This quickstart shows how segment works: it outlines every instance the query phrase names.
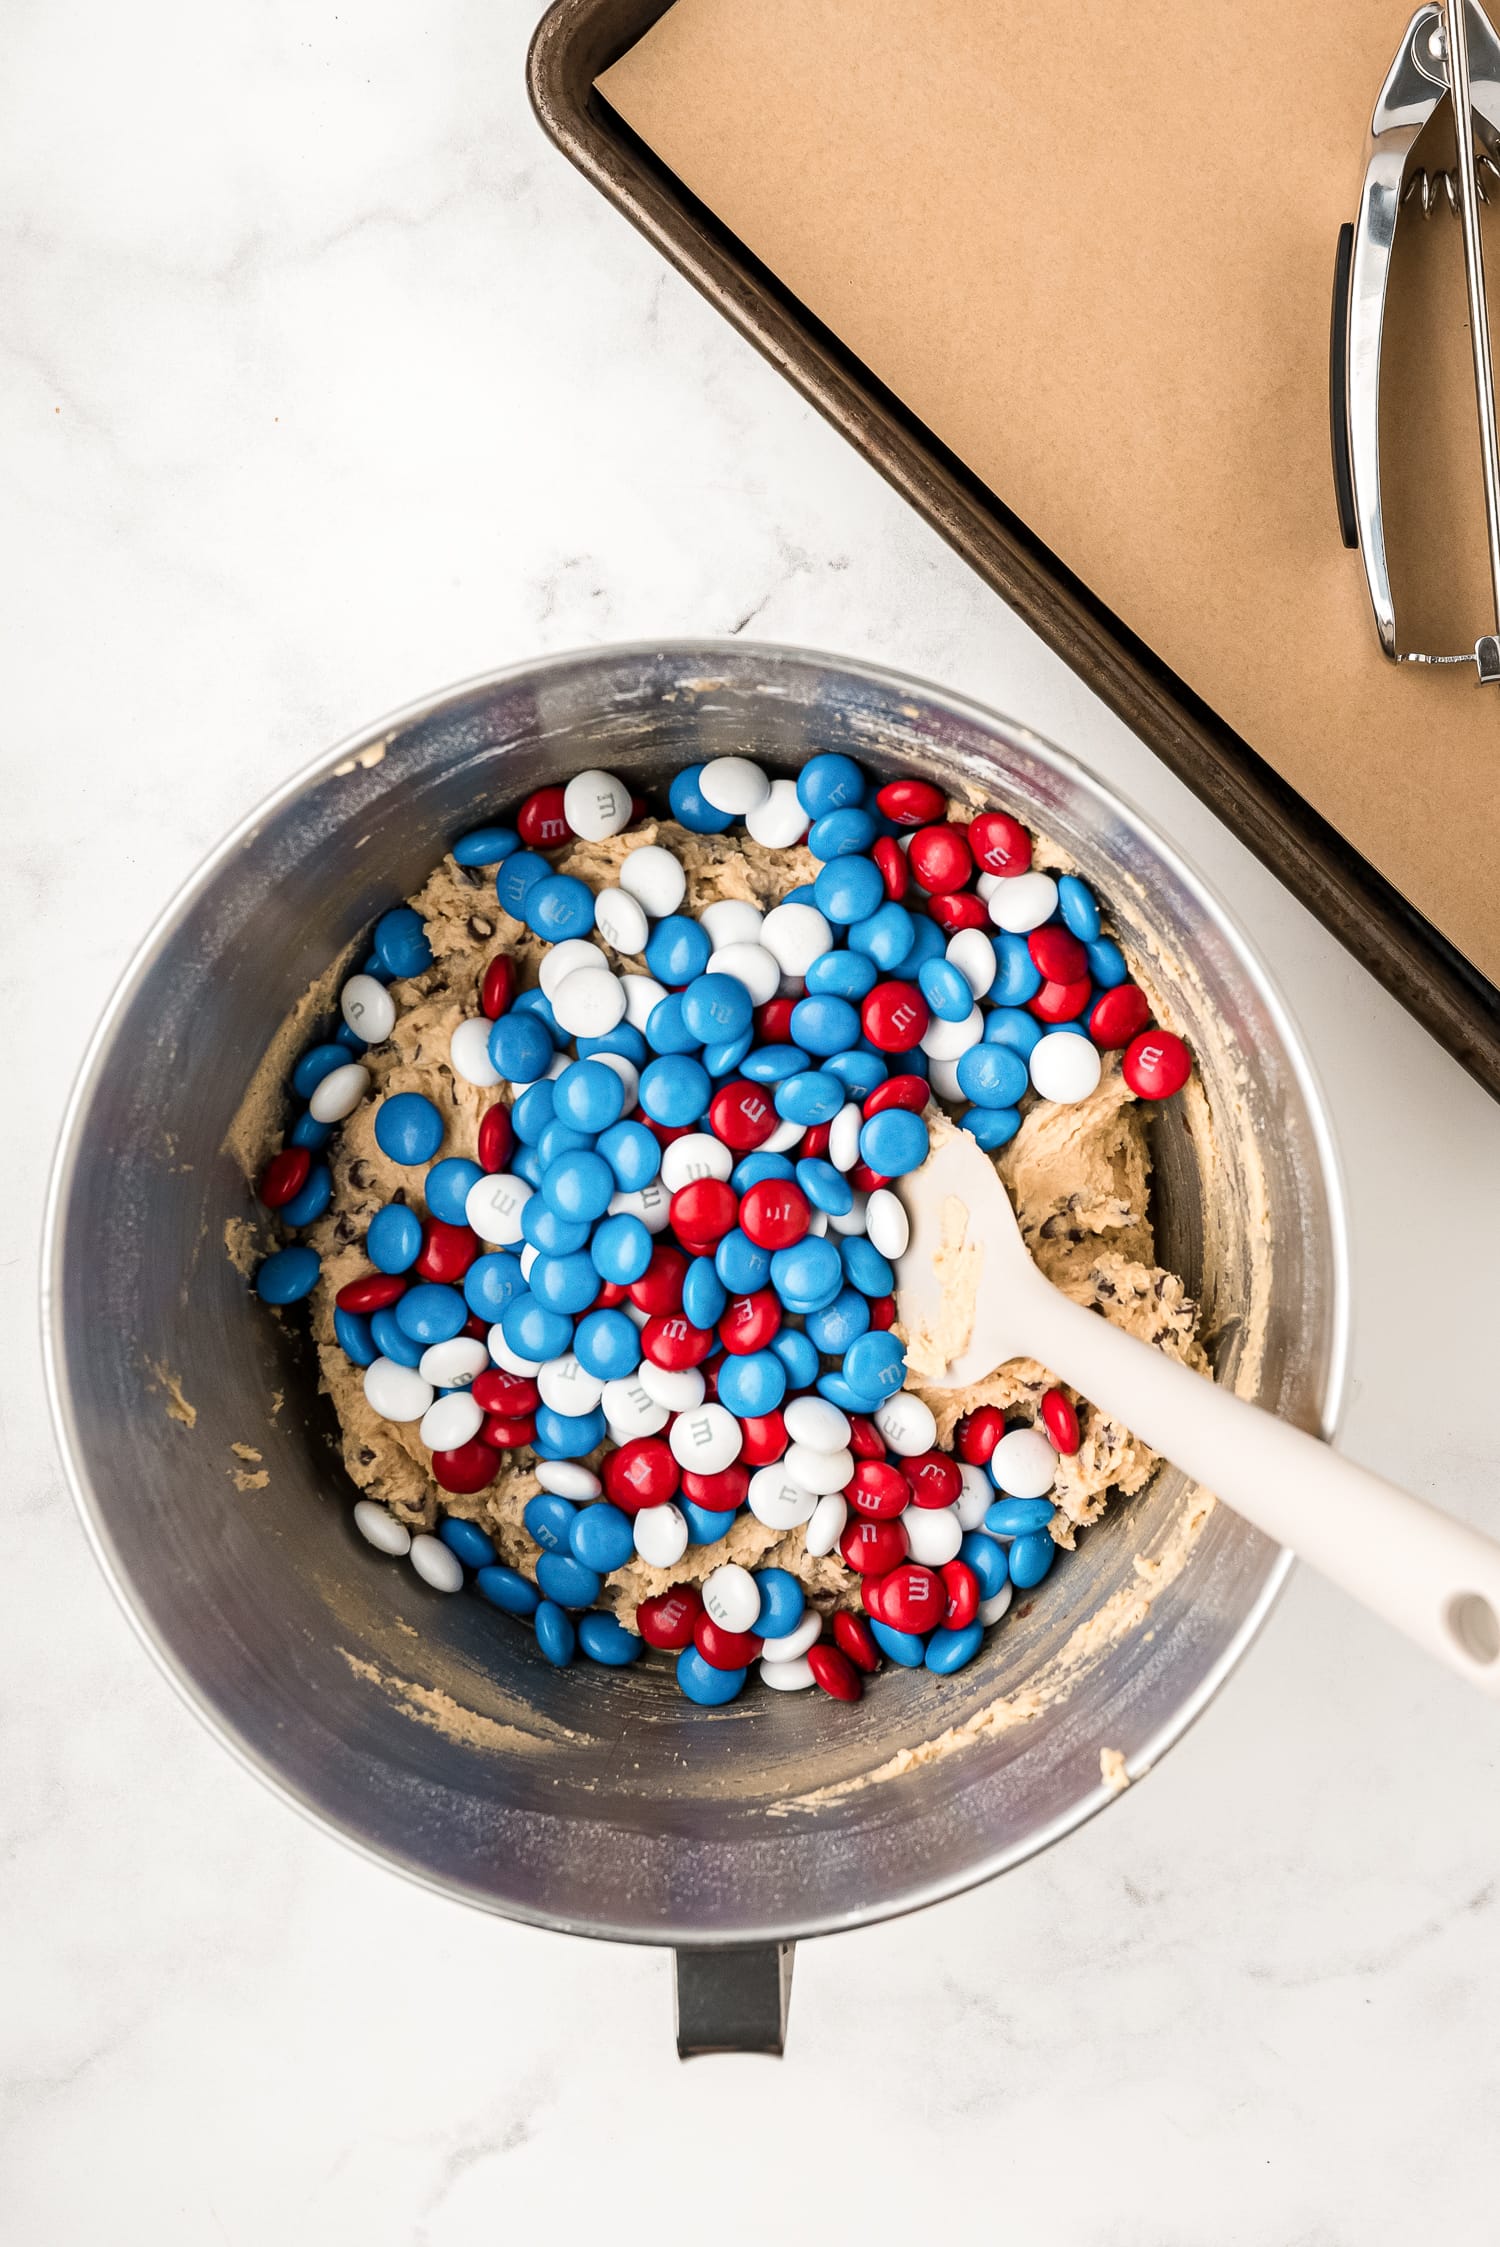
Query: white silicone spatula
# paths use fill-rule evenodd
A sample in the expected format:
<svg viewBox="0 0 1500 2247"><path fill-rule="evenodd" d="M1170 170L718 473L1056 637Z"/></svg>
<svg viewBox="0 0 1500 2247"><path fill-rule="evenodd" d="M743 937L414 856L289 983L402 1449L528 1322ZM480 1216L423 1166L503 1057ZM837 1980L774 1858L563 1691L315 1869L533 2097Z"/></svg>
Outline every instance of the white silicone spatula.
<svg viewBox="0 0 1500 2247"><path fill-rule="evenodd" d="M1324 1442L1238 1398L1062 1294L1033 1263L993 1160L962 1131L936 1149L922 1169L899 1182L911 1225L910 1242L897 1267L898 1310L905 1332L941 1333L945 1287L954 1295L951 1251L960 1238L979 1246L980 1262L969 1338L941 1375L922 1374L923 1387L968 1386L1017 1356L1035 1358L1267 1535L1294 1550L1361 1603L1465 1677L1500 1696L1500 1546L1333 1451ZM947 1233L949 1271L934 1268Z"/></svg>

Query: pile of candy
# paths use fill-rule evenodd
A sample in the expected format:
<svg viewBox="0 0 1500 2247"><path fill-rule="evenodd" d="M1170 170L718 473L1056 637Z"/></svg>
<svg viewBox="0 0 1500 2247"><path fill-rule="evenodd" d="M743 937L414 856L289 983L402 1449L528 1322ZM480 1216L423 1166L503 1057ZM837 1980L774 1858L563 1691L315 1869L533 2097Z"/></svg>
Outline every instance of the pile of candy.
<svg viewBox="0 0 1500 2247"><path fill-rule="evenodd" d="M687 915L683 864L657 842L637 844L598 894L546 855L623 834L646 814L621 779L597 770L528 798L515 821L466 834L452 850L459 867L492 867L503 908L546 944L537 987L520 990L512 956L497 952L449 1049L456 1078L505 1090L481 1117L475 1159L443 1152L444 1117L421 1092L386 1094L374 1117L376 1144L413 1182L368 1223L369 1272L338 1290L333 1328L377 1415L416 1426L440 1491L471 1498L495 1482L509 1453L530 1449L540 1490L524 1509L536 1579L502 1563L487 1532L455 1514L416 1537L373 1499L354 1508L361 1533L444 1592L466 1581L507 1613L530 1618L545 1657L623 1666L649 1646L675 1650L681 1691L704 1705L733 1700L755 1660L766 1685L856 1700L881 1657L947 1674L973 1659L986 1627L1050 1568L1056 1458L1080 1446L1075 1407L1055 1389L1030 1427L983 1406L958 1426L955 1457L938 1450L933 1412L909 1389L893 1291L908 1219L894 1186L929 1154L928 1100L950 1107L986 1149L1001 1148L1020 1127L1023 1098L1076 1103L1094 1091L1111 1050L1140 1098L1169 1097L1192 1069L1182 1041L1157 1027L1085 884L1033 868L1031 837L998 810L959 823L936 786L915 777L873 788L848 757L820 754L792 782L733 755L681 772L670 788L671 815L692 834L747 833L773 850L805 843L821 870L767 911L732 898ZM421 977L433 958L419 914L401 906L375 924L372 955L341 991L342 1027L295 1065L291 1091L307 1104L259 1182L260 1199L296 1231L324 1214L333 1188L319 1150L372 1089L361 1055L395 1029L394 982ZM608 1578L638 1559L661 1571L726 1536L743 1508L776 1534L800 1531L807 1555L839 1555L860 1598L824 1619L787 1568L724 1565L639 1604L634 1633L601 1603ZM268 1257L256 1285L271 1305L296 1303L318 1283L319 1255L301 1242Z"/></svg>

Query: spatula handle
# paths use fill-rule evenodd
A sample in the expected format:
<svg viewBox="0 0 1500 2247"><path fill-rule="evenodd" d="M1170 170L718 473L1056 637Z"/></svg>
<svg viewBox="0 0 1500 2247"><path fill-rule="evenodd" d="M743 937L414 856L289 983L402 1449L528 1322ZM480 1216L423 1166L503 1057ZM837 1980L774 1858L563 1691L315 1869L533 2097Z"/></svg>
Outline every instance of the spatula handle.
<svg viewBox="0 0 1500 2247"><path fill-rule="evenodd" d="M1037 1291L1030 1347L1038 1358L1247 1520L1296 1553L1420 1646L1493 1695L1500 1696L1500 1545L1341 1456L1319 1439L1231 1394L1049 1287Z"/></svg>

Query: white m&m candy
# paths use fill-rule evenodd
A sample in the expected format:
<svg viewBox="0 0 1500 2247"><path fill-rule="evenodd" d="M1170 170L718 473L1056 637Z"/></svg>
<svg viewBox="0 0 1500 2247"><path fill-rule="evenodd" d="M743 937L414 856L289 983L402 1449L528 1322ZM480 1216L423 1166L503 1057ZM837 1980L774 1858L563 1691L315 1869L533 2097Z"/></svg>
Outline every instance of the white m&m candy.
<svg viewBox="0 0 1500 2247"><path fill-rule="evenodd" d="M703 799L715 809L736 817L742 817L766 801L770 793L770 782L763 770L748 759L732 755L711 759L700 767L698 786Z"/></svg>
<svg viewBox="0 0 1500 2247"><path fill-rule="evenodd" d="M597 769L589 769L569 780L564 791L564 816L575 833L587 841L601 841L620 833L631 821L631 793L624 783L614 775Z"/></svg>
<svg viewBox="0 0 1500 2247"><path fill-rule="evenodd" d="M646 845L630 852L622 864L618 878L621 887L638 901L651 919L662 918L674 913L681 904L686 890L686 874L681 864L670 851L658 845Z"/></svg>
<svg viewBox="0 0 1500 2247"><path fill-rule="evenodd" d="M580 968L565 977L552 998L553 1011L559 1026L570 1036L603 1036L618 1026L626 1011L626 994L619 978L601 964L598 968Z"/></svg>
<svg viewBox="0 0 1500 2247"><path fill-rule="evenodd" d="M643 952L649 933L649 926L645 910L638 900L621 888L608 888L599 892L595 900L595 925L599 933L617 953L636 957Z"/></svg>
<svg viewBox="0 0 1500 2247"><path fill-rule="evenodd" d="M1037 1429L1023 1427L1011 1431L1002 1437L991 1458L990 1471L996 1487L1005 1495L1020 1498L1039 1498L1048 1494L1054 1486L1058 1455L1046 1436Z"/></svg>
<svg viewBox="0 0 1500 2247"><path fill-rule="evenodd" d="M1098 1087L1103 1072L1100 1051L1089 1038L1072 1031L1057 1031L1043 1036L1032 1050L1028 1066L1033 1086L1042 1097L1070 1105L1085 1099Z"/></svg>
<svg viewBox="0 0 1500 2247"><path fill-rule="evenodd" d="M501 1079L490 1058L489 1041L493 1025L487 1017L468 1018L456 1026L450 1038L450 1061L455 1075L465 1082L483 1088L497 1084Z"/></svg>
<svg viewBox="0 0 1500 2247"><path fill-rule="evenodd" d="M739 1457L744 1433L739 1422L724 1406L708 1402L692 1411L681 1415L673 1422L669 1437L670 1448L679 1465L693 1472L709 1474L721 1472Z"/></svg>
<svg viewBox="0 0 1500 2247"><path fill-rule="evenodd" d="M801 803L795 781L780 777L772 781L766 798L746 814L745 825L752 839L770 849L780 850L789 848L801 842L810 824L809 816Z"/></svg>
<svg viewBox="0 0 1500 2247"><path fill-rule="evenodd" d="M343 1120L357 1107L369 1089L372 1079L369 1071L356 1061L334 1069L319 1082L309 1099L309 1112L316 1122L331 1123Z"/></svg>
<svg viewBox="0 0 1500 2247"><path fill-rule="evenodd" d="M344 985L340 997L341 1014L348 1027L368 1045L379 1044L389 1037L397 1019L395 1002L386 986L373 976L357 973Z"/></svg>
<svg viewBox="0 0 1500 2247"><path fill-rule="evenodd" d="M524 1180L512 1174L501 1172L484 1176L471 1187L465 1202L465 1221L481 1240L495 1246L512 1246L522 1239L521 1214L533 1190Z"/></svg>

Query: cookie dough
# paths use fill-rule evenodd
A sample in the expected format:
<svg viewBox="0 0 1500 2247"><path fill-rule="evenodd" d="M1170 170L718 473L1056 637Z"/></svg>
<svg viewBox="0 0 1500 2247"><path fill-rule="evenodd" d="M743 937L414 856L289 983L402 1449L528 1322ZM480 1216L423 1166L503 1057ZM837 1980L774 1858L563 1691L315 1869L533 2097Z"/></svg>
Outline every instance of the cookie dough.
<svg viewBox="0 0 1500 2247"><path fill-rule="evenodd" d="M329 1150L334 1189L329 1211L306 1235L323 1262L311 1309L322 1382L338 1418L345 1464L353 1482L414 1530L434 1525L440 1497L415 1430L381 1420L364 1400L361 1374L334 1341L333 1308L336 1291L369 1268L362 1243L369 1220L387 1201L406 1200L422 1216L418 1175L387 1160L374 1141L378 1098L399 1090L425 1093L445 1119L444 1153L474 1157L480 1116L508 1087L480 1089L454 1077L447 1055L455 1025L478 1011L478 990L489 962L501 952L515 957L522 987L534 984L546 946L499 906L490 875L447 858L410 901L425 922L434 962L421 976L393 985L399 1012L391 1040L362 1056L373 1077L372 1096L344 1123ZM1115 1065L1088 1099L1071 1107L1037 1102L996 1162L1040 1266L1069 1294L1189 1364L1203 1367L1195 1306L1181 1280L1155 1262L1149 1213L1149 1165L1141 1111ZM608 842L576 842L557 863L599 889L616 881L621 862L632 849L659 842L678 856L687 873L687 912L730 897L768 907L818 870L806 849L771 851L740 835L729 839L690 833L671 821L647 822ZM639 1602L678 1581L700 1581L727 1559L787 1568L822 1610L858 1603L858 1582L836 1557L808 1556L802 1531L776 1532L745 1512L722 1541L689 1551L667 1572L636 1561L607 1582L603 1600L629 1625ZM1077 1399L1082 1439L1078 1455L1060 1460L1053 1536L1070 1547L1077 1527L1096 1520L1110 1496L1140 1490L1155 1468L1155 1454L1088 1401ZM472 1498L441 1494L446 1510L482 1524L507 1562L531 1577L538 1556L520 1517L538 1487L528 1452L505 1453L495 1483ZM1017 1359L966 1391L918 1388L933 1409L945 1447L963 1413L984 1402L1031 1420L1053 1378L1038 1362ZM234 1137L261 1162L276 1144L272 1081L263 1072L248 1096ZM303 1002L268 1058L280 1070L319 1007ZM644 961L610 953L611 965L644 973Z"/></svg>

